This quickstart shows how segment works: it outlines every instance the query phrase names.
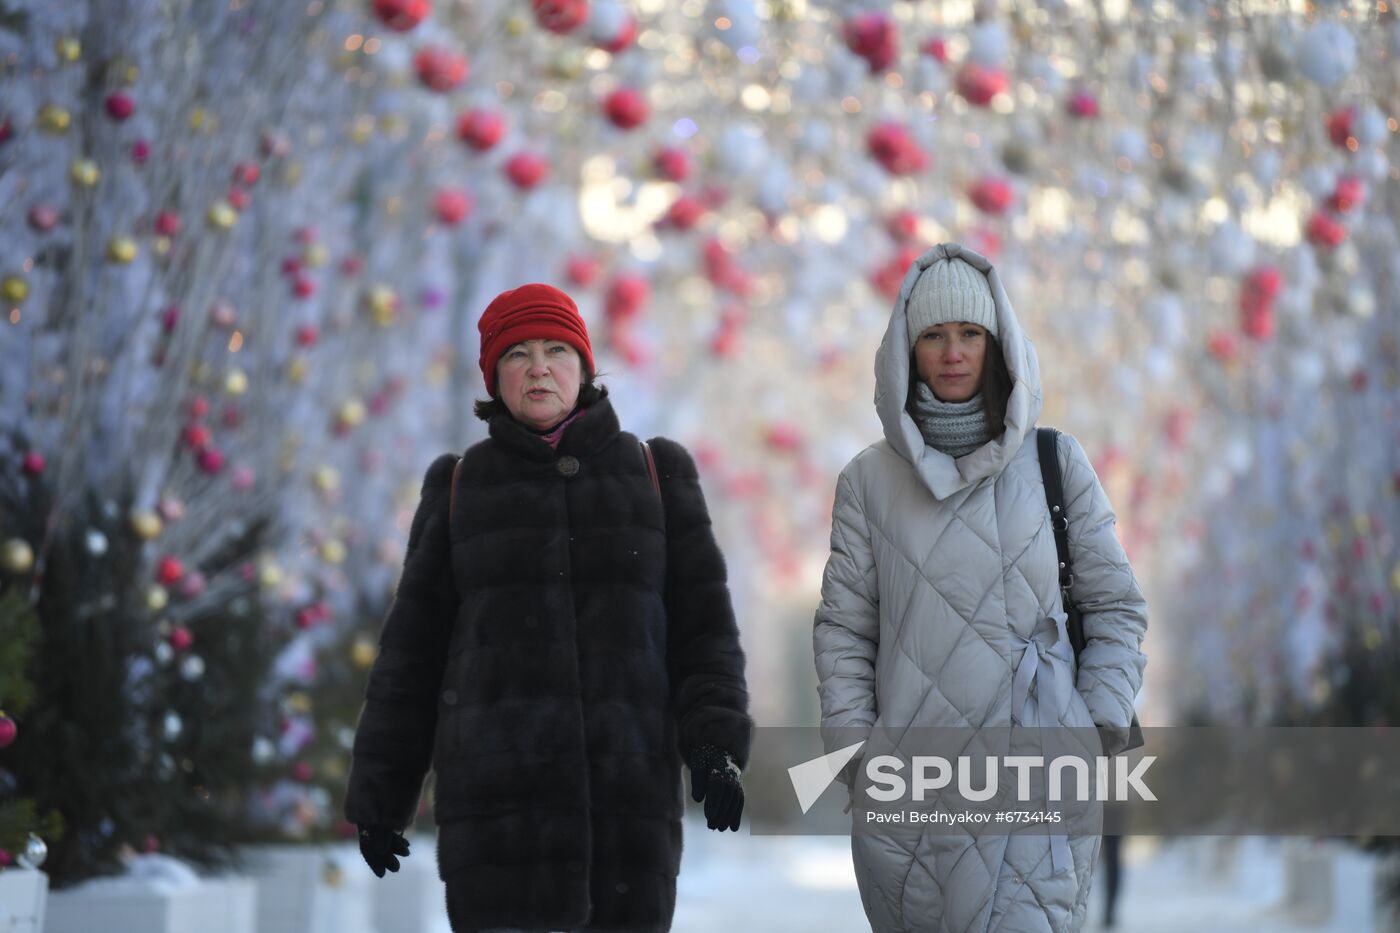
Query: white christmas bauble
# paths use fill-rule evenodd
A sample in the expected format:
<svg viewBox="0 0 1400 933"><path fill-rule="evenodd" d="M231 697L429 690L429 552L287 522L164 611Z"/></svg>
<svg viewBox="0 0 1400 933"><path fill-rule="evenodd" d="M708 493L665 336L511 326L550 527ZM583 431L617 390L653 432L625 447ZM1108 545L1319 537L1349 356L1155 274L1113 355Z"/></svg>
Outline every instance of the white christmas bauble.
<svg viewBox="0 0 1400 933"><path fill-rule="evenodd" d="M1113 137L1113 151L1116 158L1125 158L1135 164L1139 164L1147 160L1149 143L1144 132L1137 128L1128 128L1120 131Z"/></svg>
<svg viewBox="0 0 1400 933"><path fill-rule="evenodd" d="M1254 461L1253 451L1247 439L1237 435L1230 439L1225 446L1223 457L1224 462L1228 469L1236 476L1242 476L1248 472Z"/></svg>
<svg viewBox="0 0 1400 933"><path fill-rule="evenodd" d="M1352 164L1353 169L1358 176L1369 181L1378 182L1387 176L1389 169L1389 160L1385 152L1380 147L1369 147L1355 154Z"/></svg>
<svg viewBox="0 0 1400 933"><path fill-rule="evenodd" d="M1254 176L1260 187L1266 194L1272 190L1273 185L1277 178L1282 164L1282 155L1274 149L1259 149L1255 154L1250 163Z"/></svg>
<svg viewBox="0 0 1400 933"><path fill-rule="evenodd" d="M607 44L616 39L629 20L629 15L621 5L613 0L593 0L589 13L588 24L589 37L597 44Z"/></svg>
<svg viewBox="0 0 1400 933"><path fill-rule="evenodd" d="M1353 128L1352 134L1362 145L1370 145L1382 143L1388 138L1389 132L1386 116L1373 104L1368 104L1358 113Z"/></svg>
<svg viewBox="0 0 1400 933"><path fill-rule="evenodd" d="M1315 389L1321 384L1326 374L1326 364L1318 353L1307 350L1300 352L1289 361L1289 369L1294 382L1301 388L1307 391Z"/></svg>
<svg viewBox="0 0 1400 933"><path fill-rule="evenodd" d="M107 538L99 529L89 529L85 537L85 546L89 553L94 556L103 556L107 551L109 542Z"/></svg>
<svg viewBox="0 0 1400 933"><path fill-rule="evenodd" d="M1336 22L1326 21L1312 26L1302 36L1298 49L1298 66L1304 76L1317 84L1326 87L1336 84L1355 70L1357 63L1357 42L1350 30Z"/></svg>
<svg viewBox="0 0 1400 933"><path fill-rule="evenodd" d="M48 852L46 843L37 835L30 833L23 850L16 857L17 864L22 868L33 870L41 867L47 858Z"/></svg>
<svg viewBox="0 0 1400 933"><path fill-rule="evenodd" d="M183 723L179 715L173 711L168 711L165 716L162 723L164 736L167 741L173 742L180 738L183 731Z"/></svg>
<svg viewBox="0 0 1400 933"><path fill-rule="evenodd" d="M999 21L988 21L977 26L970 32L967 60L985 68L1000 68L1006 60L1010 46L1010 37L1005 25Z"/></svg>
<svg viewBox="0 0 1400 933"><path fill-rule="evenodd" d="M257 764L265 764L272 760L276 752L274 745L269 739L263 736L259 736L254 739L251 750L251 756L253 761Z"/></svg>
<svg viewBox="0 0 1400 933"><path fill-rule="evenodd" d="M761 28L753 0L713 0L709 5L708 21L713 24L722 19L729 21L728 28L721 30L715 27L711 34L735 52L743 47L755 45L761 37Z"/></svg>
<svg viewBox="0 0 1400 933"><path fill-rule="evenodd" d="M921 55L913 67L912 84L915 93L927 93L940 97L949 90L949 81L948 76L943 66L929 56Z"/></svg>
<svg viewBox="0 0 1400 933"><path fill-rule="evenodd" d="M1315 198L1321 199L1327 197L1335 189L1337 180L1337 171L1334 166L1327 164L1316 164L1305 169L1301 174L1300 179L1306 191Z"/></svg>
<svg viewBox="0 0 1400 933"><path fill-rule="evenodd" d="M766 157L766 145L760 133L753 127L743 124L731 124L722 131L717 147L718 163L722 171L731 181L750 177L763 167Z"/></svg>
<svg viewBox="0 0 1400 933"><path fill-rule="evenodd" d="M1227 220L1219 225L1212 234L1210 242L1211 260L1217 270L1227 275L1236 276L1243 274L1254 264L1257 250L1255 242L1234 220Z"/></svg>

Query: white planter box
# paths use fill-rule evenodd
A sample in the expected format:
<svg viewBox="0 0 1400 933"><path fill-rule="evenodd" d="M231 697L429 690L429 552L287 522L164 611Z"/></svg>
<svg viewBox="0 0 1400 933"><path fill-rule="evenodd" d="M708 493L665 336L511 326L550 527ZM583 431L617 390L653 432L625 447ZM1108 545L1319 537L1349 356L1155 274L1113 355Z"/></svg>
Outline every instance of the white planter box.
<svg viewBox="0 0 1400 933"><path fill-rule="evenodd" d="M140 856L134 864L130 875L98 879L50 894L43 933L181 933L258 933L255 924L256 887L243 878L198 878L191 869L165 856Z"/></svg>
<svg viewBox="0 0 1400 933"><path fill-rule="evenodd" d="M44 928L45 908L48 889L48 879L46 874L38 870L11 868L0 872L0 933L42 933Z"/></svg>
<svg viewBox="0 0 1400 933"><path fill-rule="evenodd" d="M258 886L256 933L379 933L375 926L372 882L378 881L361 860L357 847L344 845L273 845L247 848L244 852L246 869Z"/></svg>
<svg viewBox="0 0 1400 933"><path fill-rule="evenodd" d="M355 856L360 861L359 869L369 876L375 896L375 917L379 933L450 933L446 909L444 884L438 876L436 858L436 838L432 835L410 836L412 855L401 859L399 872L387 872L383 879L376 879L355 850Z"/></svg>

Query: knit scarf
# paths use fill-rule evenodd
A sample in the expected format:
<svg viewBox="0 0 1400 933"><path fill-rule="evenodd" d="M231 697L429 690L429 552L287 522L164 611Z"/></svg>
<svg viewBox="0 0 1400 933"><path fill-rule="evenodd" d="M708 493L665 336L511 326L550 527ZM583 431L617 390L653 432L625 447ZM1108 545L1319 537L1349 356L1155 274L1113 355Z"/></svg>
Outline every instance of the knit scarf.
<svg viewBox="0 0 1400 933"><path fill-rule="evenodd" d="M927 445L956 458L970 453L991 439L984 403L979 392L964 402L945 402L938 399L926 383L918 381L913 416Z"/></svg>

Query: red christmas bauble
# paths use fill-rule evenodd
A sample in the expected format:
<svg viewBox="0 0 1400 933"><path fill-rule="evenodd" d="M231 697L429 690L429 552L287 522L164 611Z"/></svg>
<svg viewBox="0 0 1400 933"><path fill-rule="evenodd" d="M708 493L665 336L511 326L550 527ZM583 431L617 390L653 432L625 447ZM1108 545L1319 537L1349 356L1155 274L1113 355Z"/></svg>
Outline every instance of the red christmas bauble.
<svg viewBox="0 0 1400 933"><path fill-rule="evenodd" d="M1238 354L1238 344L1233 333L1226 330L1217 329L1209 333L1207 341L1207 348L1212 355L1223 362L1229 362L1235 359Z"/></svg>
<svg viewBox="0 0 1400 933"><path fill-rule="evenodd" d="M924 42L920 49L923 54L927 55L942 64L946 64L950 58L947 40L942 37L932 37Z"/></svg>
<svg viewBox="0 0 1400 933"><path fill-rule="evenodd" d="M4 748L10 745L15 741L18 731L17 725L14 720L0 712L0 748Z"/></svg>
<svg viewBox="0 0 1400 933"><path fill-rule="evenodd" d="M646 279L636 274L623 274L615 278L610 284L605 297L605 308L608 319L615 324L630 320L639 314L649 297L650 287Z"/></svg>
<svg viewBox="0 0 1400 933"><path fill-rule="evenodd" d="M676 147L664 147L657 150L653 155L653 167L656 174L660 177L670 181L679 183L684 181L689 175L691 170L691 162L689 154L683 149Z"/></svg>
<svg viewBox="0 0 1400 933"><path fill-rule="evenodd" d="M316 284L314 280L307 276L301 275L297 275L293 280L292 288L294 296L300 299L305 299L314 296L316 289Z"/></svg>
<svg viewBox="0 0 1400 933"><path fill-rule="evenodd" d="M450 49L440 46L426 46L418 51L414 58L414 69L421 83L431 90L441 93L453 90L465 81L469 73L469 64L466 57Z"/></svg>
<svg viewBox="0 0 1400 933"><path fill-rule="evenodd" d="M596 280L601 268L597 260L590 256L573 256L568 259L566 270L566 277L570 284L586 288Z"/></svg>
<svg viewBox="0 0 1400 933"><path fill-rule="evenodd" d="M55 226L59 219L58 211L50 206L43 204L36 204L31 207L27 215L28 223L34 231L41 233L47 232Z"/></svg>
<svg viewBox="0 0 1400 933"><path fill-rule="evenodd" d="M230 187L226 195L226 199L231 207L237 211L242 211L246 209L250 202L251 196L249 192L245 189L235 185Z"/></svg>
<svg viewBox="0 0 1400 933"><path fill-rule="evenodd" d="M244 187L251 187L257 183L260 177L260 168L257 163L249 161L241 161L235 165L232 174L232 183Z"/></svg>
<svg viewBox="0 0 1400 933"><path fill-rule="evenodd" d="M317 328L313 325L303 325L297 328L295 336L295 340L298 346L305 347L311 347L317 342L318 336Z"/></svg>
<svg viewBox="0 0 1400 933"><path fill-rule="evenodd" d="M1241 314L1241 331L1254 340L1264 340L1272 337L1275 329L1273 303L1281 287L1282 278L1278 268L1271 266L1263 266L1251 271L1242 284L1239 302Z"/></svg>
<svg viewBox="0 0 1400 933"><path fill-rule="evenodd" d="M843 35L846 45L853 53L866 60L871 73L885 71L898 57L898 37L893 23L885 13L869 12L857 15L846 21L843 27Z"/></svg>
<svg viewBox="0 0 1400 933"><path fill-rule="evenodd" d="M474 209L474 200L470 192L458 189L444 189L437 192L434 198L434 212L440 221L449 226L456 226L466 219Z"/></svg>
<svg viewBox="0 0 1400 933"><path fill-rule="evenodd" d="M181 562L177 557L167 555L158 562L156 575L158 582L167 586L173 584L183 576L185 571Z"/></svg>
<svg viewBox="0 0 1400 933"><path fill-rule="evenodd" d="M379 21L392 30L398 32L411 31L427 17L431 10L430 0L373 0L372 12Z"/></svg>
<svg viewBox="0 0 1400 933"><path fill-rule="evenodd" d="M505 171L510 181L518 188L524 190L532 189L544 180L549 170L549 163L544 157L532 152L524 151L512 155L505 164Z"/></svg>
<svg viewBox="0 0 1400 933"><path fill-rule="evenodd" d="M1326 126L1330 141L1339 148L1349 148L1349 140L1353 140L1353 129L1356 113L1356 107L1347 107L1328 114L1325 119Z"/></svg>
<svg viewBox="0 0 1400 933"><path fill-rule="evenodd" d="M505 121L502 115L495 111L477 108L466 111L458 119L456 130L459 139L477 151L486 151L494 147L503 137L505 130Z"/></svg>
<svg viewBox="0 0 1400 933"><path fill-rule="evenodd" d="M867 149L889 174L899 176L917 173L927 168L929 164L928 157L913 139L906 127L897 121L887 120L876 124L867 134Z"/></svg>
<svg viewBox="0 0 1400 933"><path fill-rule="evenodd" d="M908 209L897 211L886 218L885 227L887 231L895 240L903 242L911 241L917 238L918 234L919 217L916 212Z"/></svg>
<svg viewBox="0 0 1400 933"><path fill-rule="evenodd" d="M1072 116L1082 119L1092 119L1098 117L1100 111L1098 99L1092 94L1084 90L1079 90L1072 94L1067 101L1067 110Z"/></svg>
<svg viewBox="0 0 1400 933"><path fill-rule="evenodd" d="M154 226L157 234L167 237L175 237L182 228L182 223L178 214L172 211L159 211L155 218Z"/></svg>
<svg viewBox="0 0 1400 933"><path fill-rule="evenodd" d="M206 426L196 423L191 423L184 428L183 437L186 445L196 450L200 450L207 446L212 440L212 434Z"/></svg>
<svg viewBox="0 0 1400 933"><path fill-rule="evenodd" d="M187 650L193 645L194 639L192 632L186 626L175 626L171 631L167 637L167 642L175 651L180 652Z"/></svg>
<svg viewBox="0 0 1400 933"><path fill-rule="evenodd" d="M1316 247L1330 249L1336 247L1347 238L1347 231L1345 226L1327 213L1319 211L1313 214L1306 226L1306 237Z"/></svg>
<svg viewBox="0 0 1400 933"><path fill-rule="evenodd" d="M105 101L105 108L109 116L118 121L124 121L134 114L136 107L134 99L128 94L124 92L116 92L109 95Z"/></svg>
<svg viewBox="0 0 1400 933"><path fill-rule="evenodd" d="M988 107L996 95L1005 92L1009 89L1009 80L1004 71L994 68L986 68L973 63L967 63L958 73L956 79L957 91L971 104L981 107Z"/></svg>
<svg viewBox="0 0 1400 933"><path fill-rule="evenodd" d="M537 21L542 28L557 34L566 34L577 28L587 17L589 9L587 0L532 0L532 7Z"/></svg>
<svg viewBox="0 0 1400 933"><path fill-rule="evenodd" d="M24 456L22 462L22 468L24 473L34 476L38 476L44 471L46 464L46 460L43 454L37 451L29 451Z"/></svg>
<svg viewBox="0 0 1400 933"><path fill-rule="evenodd" d="M136 140L131 144L130 153L132 160L138 164L143 164L148 160L151 151L150 144L144 140Z"/></svg>
<svg viewBox="0 0 1400 933"><path fill-rule="evenodd" d="M1327 203L1330 210L1340 214L1348 213L1363 202L1365 198L1365 183L1360 179L1353 176L1344 176L1338 180L1334 192L1329 198Z"/></svg>
<svg viewBox="0 0 1400 933"><path fill-rule="evenodd" d="M983 212L994 215L1004 215L1014 200L1014 191L1011 185L1002 178L988 177L977 181L969 190L969 198Z"/></svg>
<svg viewBox="0 0 1400 933"><path fill-rule="evenodd" d="M876 268L871 275L871 283L882 296L891 301L897 297L906 274L911 264L918 258L920 251L911 246L903 246L889 259Z"/></svg>
<svg viewBox="0 0 1400 933"><path fill-rule="evenodd" d="M197 460L199 468L204 472L212 475L220 472L224 465L224 455L214 447L207 447L199 452Z"/></svg>
<svg viewBox="0 0 1400 933"><path fill-rule="evenodd" d="M673 202L660 223L661 226L678 230L688 230L694 227L704 214L705 208L699 201L689 195L683 195Z"/></svg>
<svg viewBox="0 0 1400 933"><path fill-rule="evenodd" d="M633 129L645 122L651 111L643 94L632 88L620 88L607 95L604 102L604 109L609 121L619 128L626 130Z"/></svg>

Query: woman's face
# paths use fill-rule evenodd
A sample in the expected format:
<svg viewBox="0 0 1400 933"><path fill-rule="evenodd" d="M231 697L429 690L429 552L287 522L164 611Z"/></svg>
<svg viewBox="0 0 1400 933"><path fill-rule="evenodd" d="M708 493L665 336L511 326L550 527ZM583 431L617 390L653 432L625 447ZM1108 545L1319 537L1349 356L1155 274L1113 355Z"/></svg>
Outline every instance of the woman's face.
<svg viewBox="0 0 1400 933"><path fill-rule="evenodd" d="M582 360L577 350L564 341L532 339L509 347L497 362L496 380L501 399L515 419L535 429L546 430L555 426L574 409L582 382Z"/></svg>
<svg viewBox="0 0 1400 933"><path fill-rule="evenodd" d="M918 374L940 401L959 402L968 400L979 391L987 345L987 331L979 325L968 322L948 322L926 328L918 337L914 350Z"/></svg>

